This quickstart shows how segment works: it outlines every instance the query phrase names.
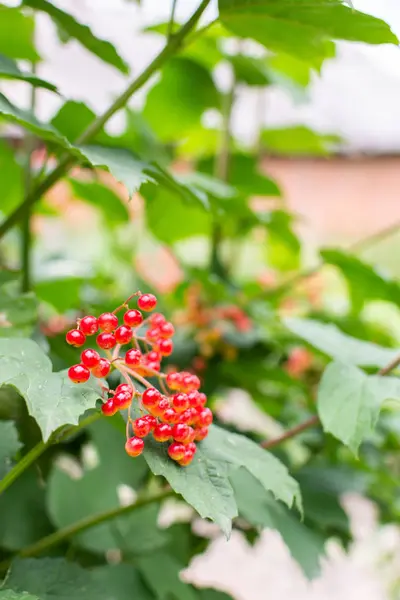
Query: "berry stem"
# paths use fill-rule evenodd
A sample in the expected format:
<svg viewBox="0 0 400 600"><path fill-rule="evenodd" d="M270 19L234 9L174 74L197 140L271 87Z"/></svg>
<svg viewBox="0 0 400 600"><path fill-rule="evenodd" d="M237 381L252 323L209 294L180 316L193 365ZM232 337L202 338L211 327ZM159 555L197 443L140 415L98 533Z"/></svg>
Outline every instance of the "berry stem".
<svg viewBox="0 0 400 600"><path fill-rule="evenodd" d="M128 373L143 385L148 388L152 388L153 386L144 378L143 377L124 365L123 370L127 373ZM120 370L119 366L116 367Z"/></svg>
<svg viewBox="0 0 400 600"><path fill-rule="evenodd" d="M121 310L125 308L128 308L128 304L134 297L142 295L140 291L137 291L126 299L124 302L115 309L114 308L113 314L115 314L119 312Z"/></svg>

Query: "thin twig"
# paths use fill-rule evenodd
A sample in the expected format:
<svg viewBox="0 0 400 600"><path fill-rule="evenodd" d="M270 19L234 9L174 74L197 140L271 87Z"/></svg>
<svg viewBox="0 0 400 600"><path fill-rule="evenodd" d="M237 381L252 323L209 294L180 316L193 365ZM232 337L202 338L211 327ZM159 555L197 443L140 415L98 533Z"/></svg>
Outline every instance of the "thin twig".
<svg viewBox="0 0 400 600"><path fill-rule="evenodd" d="M170 41L173 34L174 24L175 15L177 4L177 0L172 0L172 4L170 17L168 25L167 34L167 40Z"/></svg>

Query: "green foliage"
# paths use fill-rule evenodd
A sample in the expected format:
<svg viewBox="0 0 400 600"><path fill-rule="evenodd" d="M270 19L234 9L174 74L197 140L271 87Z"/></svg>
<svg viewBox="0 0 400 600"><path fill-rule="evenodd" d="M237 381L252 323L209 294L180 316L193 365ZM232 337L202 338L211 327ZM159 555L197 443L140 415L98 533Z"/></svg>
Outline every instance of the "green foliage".
<svg viewBox="0 0 400 600"><path fill-rule="evenodd" d="M14 458L21 446L18 438L18 434L13 421L0 421L0 478L2 478L9 468Z"/></svg>
<svg viewBox="0 0 400 600"><path fill-rule="evenodd" d="M335 146L340 140L339 136L318 133L305 126L291 126L293 127L268 129L262 131L261 138L263 146L268 153L280 155L300 155L323 156L328 155Z"/></svg>
<svg viewBox="0 0 400 600"><path fill-rule="evenodd" d="M13 79L25 81L31 84L36 87L39 87L47 89L51 91L57 91L56 86L44 80L37 77L33 74L26 71L21 70L16 62L10 58L1 54L0 55L0 78L9 79Z"/></svg>
<svg viewBox="0 0 400 600"><path fill-rule="evenodd" d="M3 600L39 600L36 596L32 596L31 594L23 592L15 592L11 590L7 590L3 591L0 590L0 599Z"/></svg>
<svg viewBox="0 0 400 600"><path fill-rule="evenodd" d="M35 48L34 41L34 20L32 15L27 15L23 13L17 8L11 8L0 5L0 53L10 58L28 60L34 63L40 58Z"/></svg>

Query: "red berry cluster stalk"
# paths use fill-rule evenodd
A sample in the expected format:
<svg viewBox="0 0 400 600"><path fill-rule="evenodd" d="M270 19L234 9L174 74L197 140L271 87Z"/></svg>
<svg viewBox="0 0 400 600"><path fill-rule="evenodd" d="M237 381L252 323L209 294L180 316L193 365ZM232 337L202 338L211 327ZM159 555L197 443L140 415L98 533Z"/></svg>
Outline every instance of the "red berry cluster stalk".
<svg viewBox="0 0 400 600"><path fill-rule="evenodd" d="M107 396L102 406L104 416L111 416L124 409L128 409L126 452L131 456L139 456L144 450L144 438L151 434L158 443L169 442L168 451L170 458L185 467L190 464L196 452L196 442L205 439L213 419L212 411L205 406L208 397L200 391L200 381L197 376L188 372L176 372L165 374L161 372L161 360L173 352L174 326L160 313L154 313L144 319L142 312L151 312L158 302L154 295L137 293L131 296L111 313L103 313L98 318L88 315L79 320L76 328L66 333L66 342L76 347L83 346L89 336L97 335L96 342L99 350L86 349L81 352L81 363L70 367L68 374L72 382L79 383L87 382L91 375L104 379L113 367L118 369L125 381L114 390L104 387ZM142 415L133 420L130 413L133 400L137 401ZM161 391L151 385L146 377L158 377ZM135 387L134 380L138 381L147 388L142 394ZM137 296L137 308L129 308L129 302ZM125 308L121 324L116 314ZM129 345L122 354L120 348Z"/></svg>

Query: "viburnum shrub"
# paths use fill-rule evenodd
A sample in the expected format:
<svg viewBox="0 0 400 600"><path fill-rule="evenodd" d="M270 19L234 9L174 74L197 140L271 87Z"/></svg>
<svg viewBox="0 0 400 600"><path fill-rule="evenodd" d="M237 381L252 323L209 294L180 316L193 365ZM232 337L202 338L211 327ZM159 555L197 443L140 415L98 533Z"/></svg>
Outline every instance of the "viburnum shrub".
<svg viewBox="0 0 400 600"><path fill-rule="evenodd" d="M172 354L173 348L172 338L175 332L174 326L160 313L153 313L145 318L141 312L152 312L158 303L155 295L136 292L111 313L103 313L97 318L90 314L77 321L77 327L66 334L67 343L76 347L84 346L88 337L96 335L97 350L90 348L81 351L81 363L69 367L68 374L71 381L78 384L87 382L91 376L105 379L112 369L117 369L125 381L112 390L102 385L104 396L102 410L103 416L112 416L122 410L127 410L126 439L125 449L128 455L135 457L143 452L145 445L143 439L150 435L159 443L169 443L168 456L184 467L191 463L196 452L196 442L204 439L213 420L212 411L206 406L207 396L200 391L201 382L196 375L186 371L163 373L161 369L162 359ZM131 416L133 403L137 404L141 414L137 419ZM149 377L158 379L159 390L148 381ZM138 382L146 389L142 392L136 388L134 381ZM136 297L138 309L128 305ZM124 310L121 324L117 314Z"/></svg>

